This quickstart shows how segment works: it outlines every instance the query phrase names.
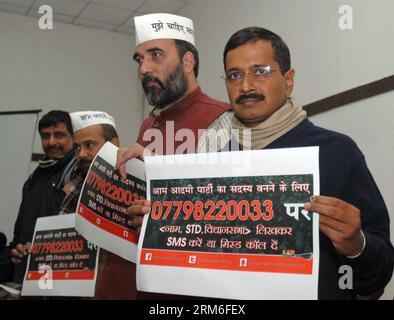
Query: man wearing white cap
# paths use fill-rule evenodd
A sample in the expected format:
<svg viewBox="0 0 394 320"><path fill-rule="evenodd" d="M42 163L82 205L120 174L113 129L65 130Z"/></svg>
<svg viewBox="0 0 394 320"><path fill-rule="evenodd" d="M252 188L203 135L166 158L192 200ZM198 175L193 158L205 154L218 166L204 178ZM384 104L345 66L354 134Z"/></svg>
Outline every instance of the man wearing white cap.
<svg viewBox="0 0 394 320"><path fill-rule="evenodd" d="M77 161L77 165L70 181L64 188L66 195L61 207L59 214L65 214L75 212L80 192L91 162L104 144L108 141L119 147L119 141L115 126L115 121L113 117L106 113L101 111L83 111L79 112L70 113L73 129L73 140Z"/></svg>
<svg viewBox="0 0 394 320"><path fill-rule="evenodd" d="M137 144L127 149L123 148L118 153L119 171L124 173L123 166L128 160L143 153L143 146L153 150L158 154L169 154L189 152L194 152L198 141L198 130L206 128L229 108L227 104L210 98L201 91L197 80L199 64L198 52L195 47L193 20L176 15L160 13L158 14L150 14L134 18L136 34L136 47L133 58L138 64L138 74L148 101L154 108L140 128ZM103 268L102 277L97 283L96 297L102 299L137 299L135 280L135 265L112 254L108 254L107 263ZM185 129L192 133L190 141L176 141L175 137L179 131ZM160 145L154 142L158 132L161 134ZM178 147L186 145L185 149Z"/></svg>
<svg viewBox="0 0 394 320"><path fill-rule="evenodd" d="M150 143L154 134L149 133L150 129L160 130L163 137L163 145L157 153L169 154L176 153L177 148L185 141L175 141L171 136L169 130L176 132L182 129L192 130L195 138L191 142L193 149L197 143L198 129L204 129L225 111L228 110L228 105L224 103L210 98L202 92L197 81L199 62L198 53L195 47L194 30L192 20L176 15L160 13L134 17L136 32L136 48L133 58L138 64L138 73L148 101L154 108L150 115L141 126L137 142L145 147Z"/></svg>

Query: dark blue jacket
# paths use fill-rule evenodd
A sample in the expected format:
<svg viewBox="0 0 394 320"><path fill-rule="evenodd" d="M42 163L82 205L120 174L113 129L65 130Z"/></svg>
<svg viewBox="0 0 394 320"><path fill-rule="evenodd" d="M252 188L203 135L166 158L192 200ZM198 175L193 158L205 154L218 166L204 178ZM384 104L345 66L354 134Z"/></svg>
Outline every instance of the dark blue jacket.
<svg viewBox="0 0 394 320"><path fill-rule="evenodd" d="M381 291L391 279L394 263L394 249L390 241L389 217L387 209L381 194L367 166L364 156L352 139L342 134L318 127L306 119L296 127L270 144L265 149L319 146L320 176L320 194L325 196L336 197L357 207L361 212L361 227L366 238L366 246L363 252L358 258L350 259L340 255L336 252L329 238L320 232L320 261L318 299L347 299L354 298L356 294L365 295ZM341 265L350 265L353 270L353 290L340 290L339 285L339 278L344 275L338 272ZM234 146L234 140L225 147L226 151Z"/></svg>

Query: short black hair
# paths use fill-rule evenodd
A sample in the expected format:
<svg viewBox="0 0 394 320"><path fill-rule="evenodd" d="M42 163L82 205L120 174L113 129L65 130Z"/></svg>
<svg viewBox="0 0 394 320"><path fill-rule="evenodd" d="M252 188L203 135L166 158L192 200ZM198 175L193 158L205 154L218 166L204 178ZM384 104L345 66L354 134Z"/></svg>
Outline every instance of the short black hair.
<svg viewBox="0 0 394 320"><path fill-rule="evenodd" d="M282 74L285 74L291 67L291 63L290 52L288 47L286 43L276 34L269 30L259 27L248 27L238 31L231 36L226 45L224 50L223 57L224 68L226 71L226 58L229 51L247 43L262 40L270 41L272 46L274 50L274 57L275 61L279 64Z"/></svg>
<svg viewBox="0 0 394 320"><path fill-rule="evenodd" d="M178 53L181 59L182 59L184 55L188 52L192 52L195 61L194 72L196 78L198 77L199 67L199 57L197 49L190 43L186 41L175 39L175 43L177 48Z"/></svg>
<svg viewBox="0 0 394 320"><path fill-rule="evenodd" d="M105 141L110 141L114 138L118 138L118 135L116 130L112 125L108 124L100 124L102 128Z"/></svg>
<svg viewBox="0 0 394 320"><path fill-rule="evenodd" d="M64 123L66 125L67 131L71 134L69 135L73 135L73 132L71 120L69 113L64 111L58 110L54 110L50 111L41 118L38 125L38 130L41 135L42 128L47 128L49 127L56 126L60 123Z"/></svg>

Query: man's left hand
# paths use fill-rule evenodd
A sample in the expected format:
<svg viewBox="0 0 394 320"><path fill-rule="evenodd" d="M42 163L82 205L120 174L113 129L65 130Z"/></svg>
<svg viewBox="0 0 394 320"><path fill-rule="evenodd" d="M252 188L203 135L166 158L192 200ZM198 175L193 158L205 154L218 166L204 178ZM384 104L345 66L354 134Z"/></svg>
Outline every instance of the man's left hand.
<svg viewBox="0 0 394 320"><path fill-rule="evenodd" d="M324 233L332 242L337 252L342 255L349 256L353 256L359 254L363 247L363 237L361 231L360 210L354 206L339 199L325 196L312 196L309 202L305 203L304 208L309 211L315 212L320 215L320 224L319 222L320 231Z"/></svg>

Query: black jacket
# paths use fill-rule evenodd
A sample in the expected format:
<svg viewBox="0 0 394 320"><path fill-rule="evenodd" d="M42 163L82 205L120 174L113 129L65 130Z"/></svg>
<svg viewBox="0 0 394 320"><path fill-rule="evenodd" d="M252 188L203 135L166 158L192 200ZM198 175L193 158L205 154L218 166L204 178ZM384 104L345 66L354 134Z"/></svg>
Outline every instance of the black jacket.
<svg viewBox="0 0 394 320"><path fill-rule="evenodd" d="M0 281L10 281L9 277L12 273L12 266L10 263L10 252L19 243L24 244L32 241L35 226L37 218L50 216L58 214L60 207L65 195L63 189L67 173L75 163L75 157L73 151L57 163L51 167L43 168L39 166L30 176L24 184L22 194L22 200L14 229L14 237L12 241L3 256L3 260L0 265ZM22 263L15 266L13 281L18 283L22 283L26 268L27 259L25 258Z"/></svg>
<svg viewBox="0 0 394 320"><path fill-rule="evenodd" d="M320 232L320 260L318 294L319 299L351 299L357 295L367 295L382 291L392 277L394 262L394 249L390 241L390 220L386 206L379 190L367 166L364 156L352 139L342 134L315 126L309 120L305 120L296 127L264 148L266 149L319 146L320 176L320 194L341 199L359 208L361 212L361 226L366 239L366 246L363 252L358 258L349 259L337 253L328 237ZM353 284L354 290L340 290L339 285L339 280L342 275L339 270L342 265L351 265L353 272ZM236 143L226 145L226 151L232 148Z"/></svg>

